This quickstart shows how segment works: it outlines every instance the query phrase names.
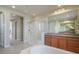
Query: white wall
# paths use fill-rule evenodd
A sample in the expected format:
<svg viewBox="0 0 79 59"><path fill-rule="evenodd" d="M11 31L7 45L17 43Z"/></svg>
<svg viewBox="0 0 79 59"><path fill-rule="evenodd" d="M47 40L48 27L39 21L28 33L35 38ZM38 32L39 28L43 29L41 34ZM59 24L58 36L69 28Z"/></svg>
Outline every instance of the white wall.
<svg viewBox="0 0 79 59"><path fill-rule="evenodd" d="M7 9L7 8L0 7L0 11L2 11L4 15L4 22L3 26L4 30L3 33L4 31L4 35L2 34L0 34L4 36L4 39L2 39L4 42L3 47L9 47L10 45L10 37L9 39L10 31L9 29L10 25L10 21L11 17L10 14L13 13L24 17L27 16L19 12Z"/></svg>
<svg viewBox="0 0 79 59"><path fill-rule="evenodd" d="M1 32L0 30L1 34L1 38L3 45L2 43L2 47L9 47L9 26L10 14L8 12L4 11L2 11L3 15L0 17L3 19L0 19L1 23L0 22L1 26L0 24L1 28ZM0 41L0 43L1 43L1 42Z"/></svg>
<svg viewBox="0 0 79 59"><path fill-rule="evenodd" d="M30 17L25 17L24 24L24 43L28 43L32 45L40 43L39 41L41 41L42 37L41 39L41 34L48 31L48 27L47 29L48 26L47 22L48 24L48 18L40 18L30 19ZM30 23L31 20L35 20L31 22ZM40 24L40 25L39 26L39 24Z"/></svg>
<svg viewBox="0 0 79 59"><path fill-rule="evenodd" d="M55 33L56 29L55 31L56 21L52 21L48 23L48 32L51 33ZM50 19L49 18L49 20L50 20Z"/></svg>
<svg viewBox="0 0 79 59"><path fill-rule="evenodd" d="M33 22L29 23L29 30L30 28L29 32L30 38L29 40L30 44L34 45L37 44L42 44L42 42L45 43L41 40L43 40L43 38L42 34L48 32L48 18L46 17L42 18L35 18Z"/></svg>
<svg viewBox="0 0 79 59"><path fill-rule="evenodd" d="M24 27L23 32L24 34L23 35L24 41L22 42L27 43L29 43L30 37L29 26L29 22L30 18L26 16L25 18L24 16L23 25L23 29Z"/></svg>
<svg viewBox="0 0 79 59"><path fill-rule="evenodd" d="M31 20L29 16L20 13L16 11L10 10L6 8L2 8L2 7L0 7L0 10L4 12L4 15L5 15L5 26L4 26L5 31L4 32L5 34L4 35L5 37L4 37L4 47L9 47L10 46L10 38L9 38L9 35L10 35L10 30L9 31L10 23L9 22L11 20L11 16L10 16L11 13L17 14L16 15L23 16L24 17L24 20L23 20L23 39L24 41L23 41L24 43L28 43L30 44L33 43L33 44L38 43L40 39L41 34L44 32L47 32L48 31L48 28L47 28L48 24L47 24L48 22L47 22L47 18L38 18L38 19L34 19L34 20L37 20L37 21L34 22L32 23L29 23L29 20ZM39 28L39 24L40 24L41 27L41 31L38 29ZM40 20L39 22L38 20ZM39 33L39 35L37 35ZM38 36L36 37L36 35ZM38 24L38 23L40 23ZM39 36L39 37L38 37ZM38 41L38 42L37 41Z"/></svg>

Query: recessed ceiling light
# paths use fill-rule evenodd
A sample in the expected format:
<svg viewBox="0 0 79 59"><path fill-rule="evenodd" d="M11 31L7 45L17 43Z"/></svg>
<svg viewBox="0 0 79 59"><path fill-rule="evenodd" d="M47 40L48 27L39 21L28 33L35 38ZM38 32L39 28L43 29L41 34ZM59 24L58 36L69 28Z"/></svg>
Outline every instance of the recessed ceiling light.
<svg viewBox="0 0 79 59"><path fill-rule="evenodd" d="M58 5L59 8L61 5Z"/></svg>
<svg viewBox="0 0 79 59"><path fill-rule="evenodd" d="M15 8L15 6L12 6L12 8Z"/></svg>

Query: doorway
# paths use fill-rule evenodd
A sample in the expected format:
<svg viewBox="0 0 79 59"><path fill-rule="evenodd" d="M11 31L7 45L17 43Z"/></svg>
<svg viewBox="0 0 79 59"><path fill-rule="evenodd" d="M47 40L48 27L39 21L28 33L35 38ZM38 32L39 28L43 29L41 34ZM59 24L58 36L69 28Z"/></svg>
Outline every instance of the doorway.
<svg viewBox="0 0 79 59"><path fill-rule="evenodd" d="M11 23L10 26L11 27L10 32L10 34L11 38L10 36L11 41L10 39L10 45L11 45L15 46L20 44L23 43L23 17L16 15L14 16L12 16L12 18L10 22Z"/></svg>
<svg viewBox="0 0 79 59"><path fill-rule="evenodd" d="M17 22L15 22L15 40L17 40Z"/></svg>

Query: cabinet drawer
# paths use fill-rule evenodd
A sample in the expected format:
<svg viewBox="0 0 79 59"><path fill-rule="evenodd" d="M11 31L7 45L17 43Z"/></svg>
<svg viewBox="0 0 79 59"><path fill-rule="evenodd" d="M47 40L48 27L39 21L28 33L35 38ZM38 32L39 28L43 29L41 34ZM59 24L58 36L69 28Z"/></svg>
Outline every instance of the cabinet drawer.
<svg viewBox="0 0 79 59"><path fill-rule="evenodd" d="M58 39L52 39L51 42L51 46L54 47L58 47Z"/></svg>
<svg viewBox="0 0 79 59"><path fill-rule="evenodd" d="M79 45L79 41L68 40L68 45Z"/></svg>
<svg viewBox="0 0 79 59"><path fill-rule="evenodd" d="M45 45L49 45L50 47L50 43L51 37L49 35L45 35L45 42L44 40L45 44Z"/></svg>
<svg viewBox="0 0 79 59"><path fill-rule="evenodd" d="M65 39L60 39L59 42L59 48L64 49L66 50L67 48L67 40Z"/></svg>
<svg viewBox="0 0 79 59"><path fill-rule="evenodd" d="M72 40L68 40L68 41L79 42L79 39L70 39Z"/></svg>
<svg viewBox="0 0 79 59"><path fill-rule="evenodd" d="M68 50L74 52L79 53L79 48L75 47L72 47L68 46Z"/></svg>
<svg viewBox="0 0 79 59"><path fill-rule="evenodd" d="M76 40L68 40L68 50L70 51L79 53L79 40L78 39Z"/></svg>
<svg viewBox="0 0 79 59"><path fill-rule="evenodd" d="M45 45L50 45L50 39L45 39Z"/></svg>

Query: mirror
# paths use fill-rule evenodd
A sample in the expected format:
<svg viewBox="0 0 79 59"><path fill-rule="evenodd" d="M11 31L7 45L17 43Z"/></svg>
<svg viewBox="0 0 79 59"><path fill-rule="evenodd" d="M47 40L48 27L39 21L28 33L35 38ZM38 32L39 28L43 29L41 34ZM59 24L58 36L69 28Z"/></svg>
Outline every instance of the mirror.
<svg viewBox="0 0 79 59"><path fill-rule="evenodd" d="M48 24L49 30L48 28L50 34L51 33L75 33L75 22L77 18L77 14L76 11L69 11L61 14L55 15L50 16L48 19Z"/></svg>
<svg viewBox="0 0 79 59"><path fill-rule="evenodd" d="M62 21L64 20L59 21L60 26L59 31L61 33L66 33L64 32L68 33L66 32L71 33L75 33L75 20L74 19L72 20L68 20Z"/></svg>

